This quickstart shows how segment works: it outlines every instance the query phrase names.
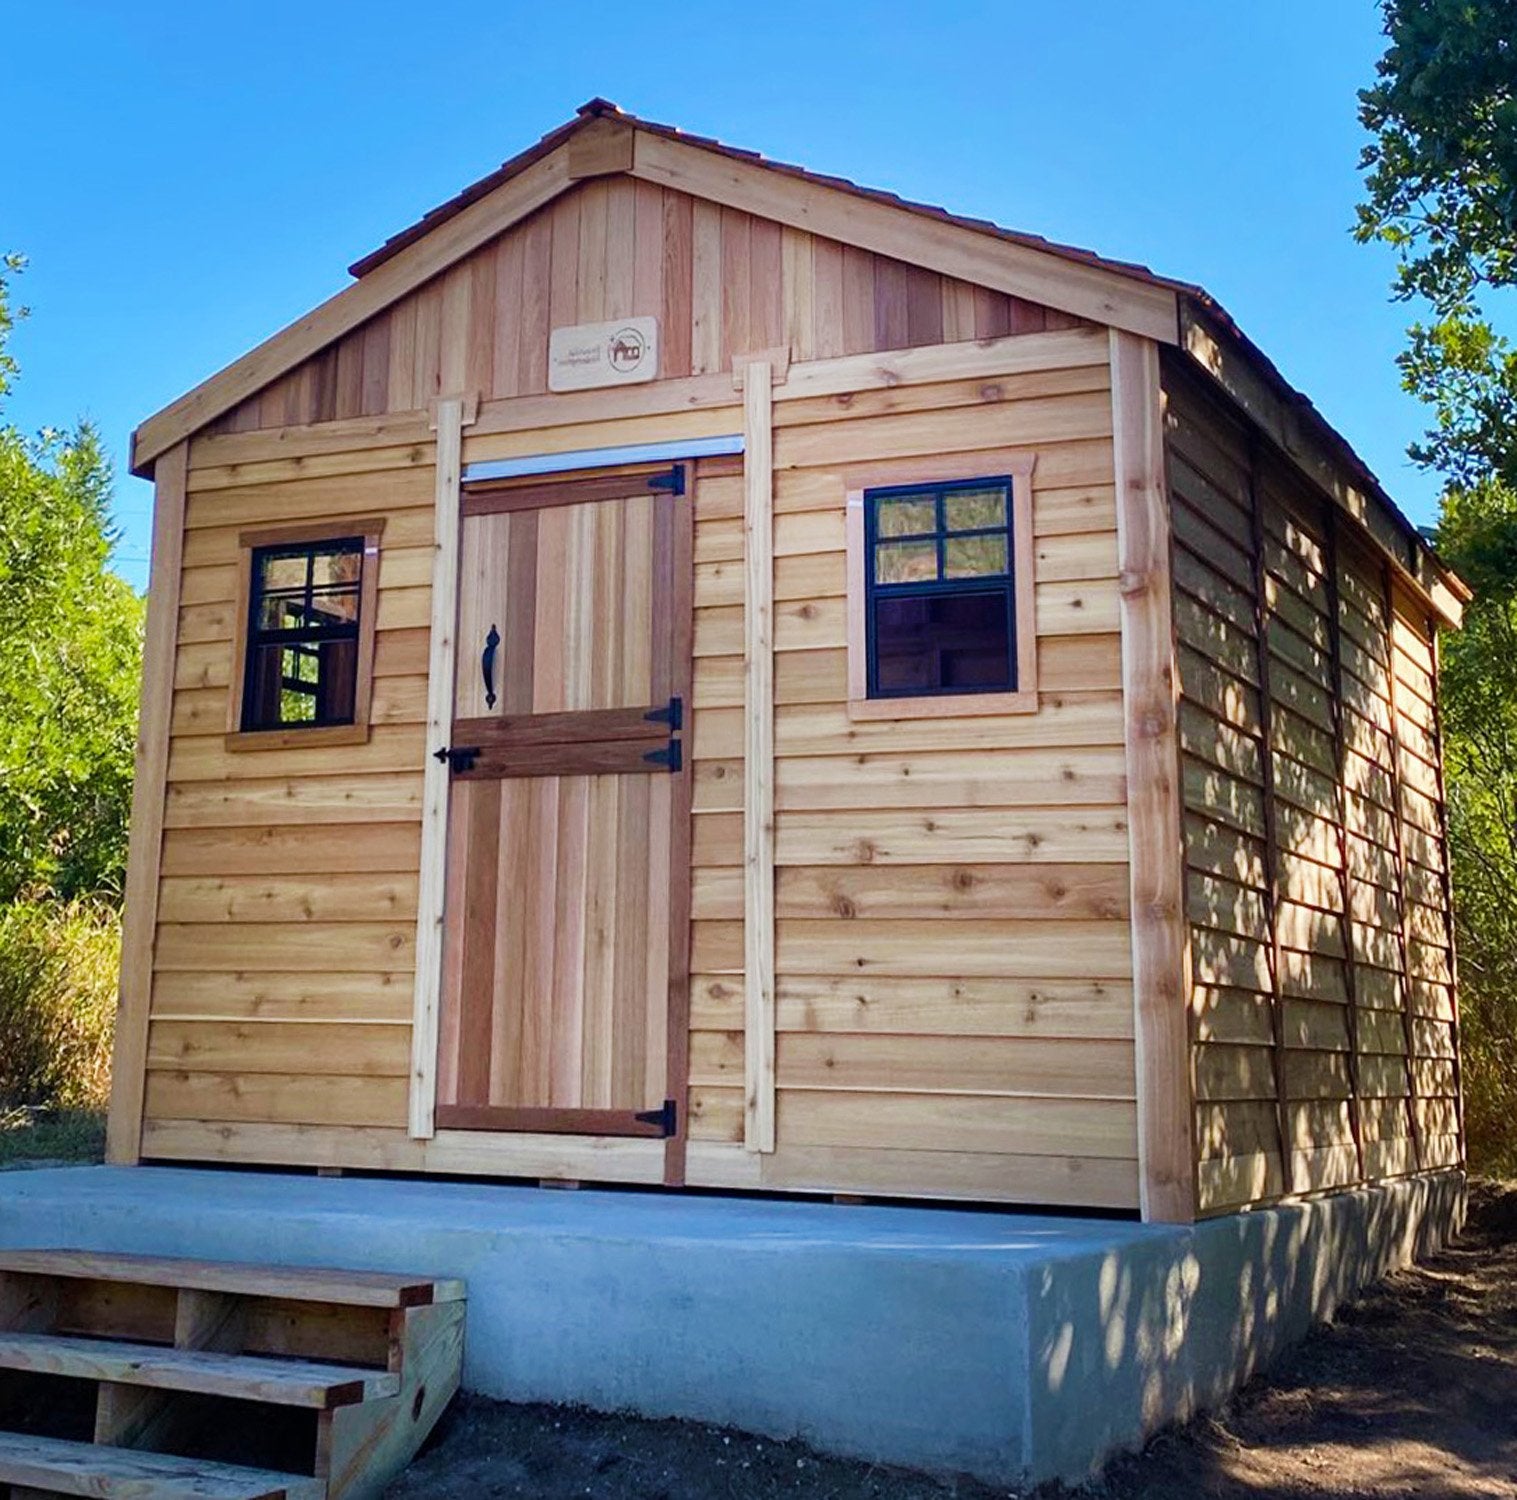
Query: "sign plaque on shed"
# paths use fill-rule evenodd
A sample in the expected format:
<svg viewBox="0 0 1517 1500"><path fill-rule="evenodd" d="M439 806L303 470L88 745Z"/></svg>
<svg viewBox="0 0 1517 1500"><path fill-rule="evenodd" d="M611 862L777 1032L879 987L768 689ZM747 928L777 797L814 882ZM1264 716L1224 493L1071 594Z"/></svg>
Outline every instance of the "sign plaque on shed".
<svg viewBox="0 0 1517 1500"><path fill-rule="evenodd" d="M565 392L652 381L658 374L658 319L649 315L597 323L555 328L550 332L548 381L551 392Z"/></svg>

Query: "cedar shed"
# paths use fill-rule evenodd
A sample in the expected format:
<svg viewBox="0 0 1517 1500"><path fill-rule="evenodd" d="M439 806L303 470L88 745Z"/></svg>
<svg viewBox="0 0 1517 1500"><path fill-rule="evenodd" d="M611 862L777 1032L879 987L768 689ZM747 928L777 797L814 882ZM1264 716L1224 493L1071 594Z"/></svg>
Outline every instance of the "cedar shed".
<svg viewBox="0 0 1517 1500"><path fill-rule="evenodd" d="M1468 597L1348 446L1200 288L653 125L600 101L355 264L349 287L141 425L132 464L156 484L148 628L109 1146L112 1159L287 1165L1107 1208L1175 1221L1462 1166L1456 996L1438 710L1438 637Z"/></svg>

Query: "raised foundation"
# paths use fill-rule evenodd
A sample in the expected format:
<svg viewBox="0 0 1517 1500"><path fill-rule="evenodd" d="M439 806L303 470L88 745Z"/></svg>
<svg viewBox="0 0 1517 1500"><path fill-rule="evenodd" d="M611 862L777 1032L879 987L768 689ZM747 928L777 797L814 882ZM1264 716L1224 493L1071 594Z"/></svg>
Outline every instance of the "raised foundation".
<svg viewBox="0 0 1517 1500"><path fill-rule="evenodd" d="M1452 1172L1179 1228L1086 1218L599 1191L563 1193L513 1186L162 1168L81 1168L0 1174L0 1243L398 1270L468 1279L465 1387L489 1396L689 1418L806 1440L822 1450L929 1469L970 1472L992 1482L1083 1477L1111 1451L1136 1445L1159 1426L1219 1401L1364 1285L1438 1246L1462 1222L1464 1178Z"/></svg>

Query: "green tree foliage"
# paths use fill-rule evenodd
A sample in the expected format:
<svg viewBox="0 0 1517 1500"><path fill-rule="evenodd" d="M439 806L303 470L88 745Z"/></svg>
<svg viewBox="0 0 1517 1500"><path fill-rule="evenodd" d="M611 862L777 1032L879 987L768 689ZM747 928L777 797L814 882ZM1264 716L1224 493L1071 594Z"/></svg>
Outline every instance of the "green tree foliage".
<svg viewBox="0 0 1517 1500"><path fill-rule="evenodd" d="M70 432L46 431L32 438L5 421L5 399L18 372L5 344L14 319L25 312L11 309L9 282L23 265L12 255L0 264L0 693L0 902L99 895L119 899L124 869L141 646L142 602L111 569L110 472L98 435L87 422Z"/></svg>
<svg viewBox="0 0 1517 1500"><path fill-rule="evenodd" d="M1443 702L1450 825L1460 961L1467 1125L1472 1162L1491 1170L1517 1171L1517 356L1498 319L1510 315L1517 276L1517 0L1384 0L1387 45L1374 86L1361 94L1361 119L1374 137L1363 158L1368 198L1359 208L1357 236L1387 242L1400 254L1395 295L1426 307L1427 319L1413 324L1400 363L1405 387L1429 406L1433 425L1411 456L1446 479L1437 538L1440 551L1477 590L1463 630L1443 644Z"/></svg>
<svg viewBox="0 0 1517 1500"><path fill-rule="evenodd" d="M1471 1161L1486 1170L1517 1173L1517 562L1512 545L1517 533L1517 493L1496 479L1446 492L1439 529L1440 548L1478 592L1461 632L1444 642L1441 678L1450 835L1460 975L1466 1118Z"/></svg>

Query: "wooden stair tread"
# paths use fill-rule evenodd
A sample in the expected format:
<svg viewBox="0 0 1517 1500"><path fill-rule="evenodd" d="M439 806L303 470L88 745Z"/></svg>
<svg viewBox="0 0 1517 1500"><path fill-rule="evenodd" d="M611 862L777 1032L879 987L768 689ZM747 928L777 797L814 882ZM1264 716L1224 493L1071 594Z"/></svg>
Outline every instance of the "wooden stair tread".
<svg viewBox="0 0 1517 1500"><path fill-rule="evenodd" d="M323 1500L326 1487L321 1480L142 1451L0 1432L0 1482L92 1500Z"/></svg>
<svg viewBox="0 0 1517 1500"><path fill-rule="evenodd" d="M354 1306L407 1307L462 1299L465 1294L464 1282L450 1278L432 1278L333 1268L293 1267L62 1249L0 1250L0 1272L123 1282Z"/></svg>
<svg viewBox="0 0 1517 1500"><path fill-rule="evenodd" d="M401 1377L387 1371L311 1361L193 1350L112 1340L32 1333L0 1333L0 1369L5 1369L257 1401L273 1404L326 1410L399 1394Z"/></svg>

